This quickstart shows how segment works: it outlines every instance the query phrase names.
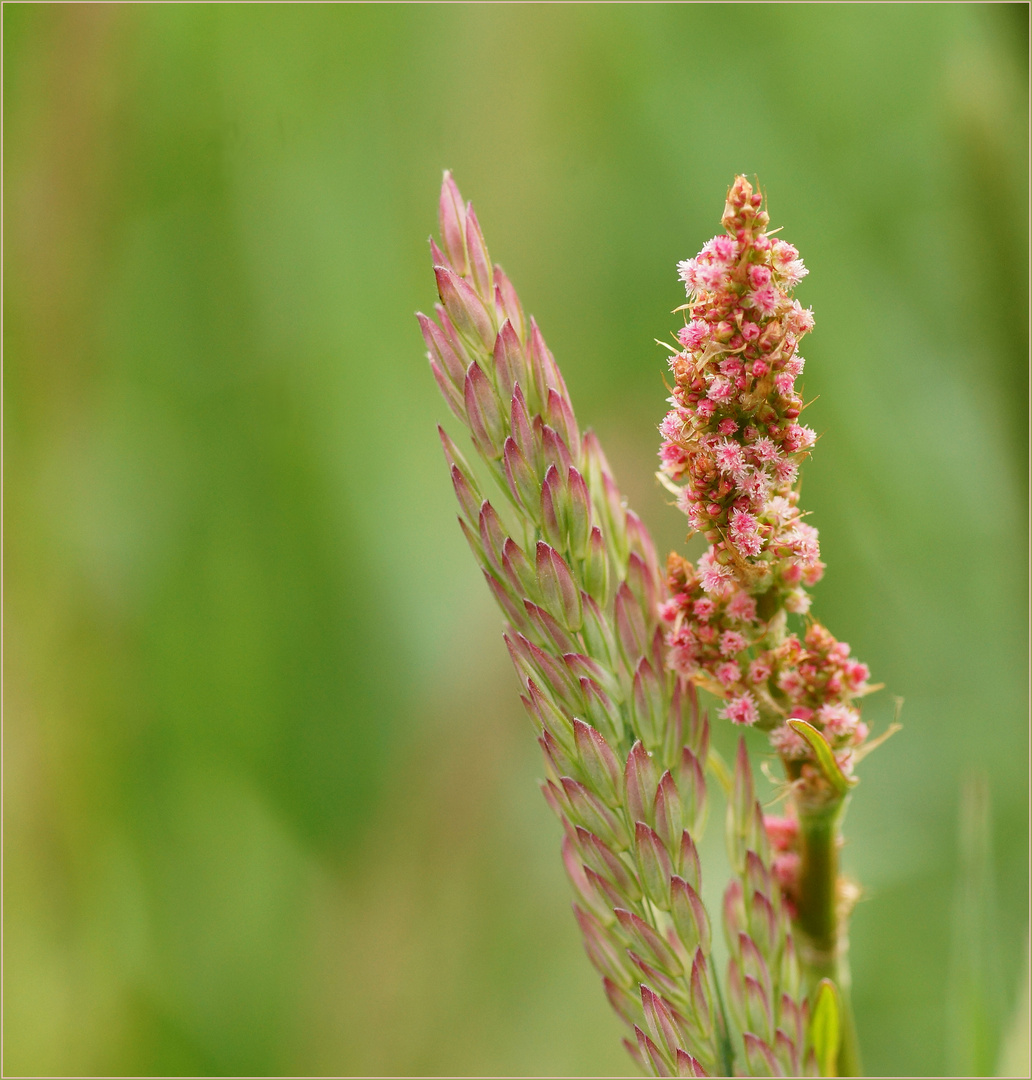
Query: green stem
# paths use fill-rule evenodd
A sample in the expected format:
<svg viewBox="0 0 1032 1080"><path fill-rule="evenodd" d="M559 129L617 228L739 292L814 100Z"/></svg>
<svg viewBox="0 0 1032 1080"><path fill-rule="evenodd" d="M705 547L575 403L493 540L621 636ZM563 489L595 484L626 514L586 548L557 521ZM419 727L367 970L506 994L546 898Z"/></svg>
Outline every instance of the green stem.
<svg viewBox="0 0 1032 1080"><path fill-rule="evenodd" d="M847 923L839 883L839 865L840 827L848 799L823 800L817 804L800 799L797 805L800 825L801 859L795 928L798 934L800 959L811 1000L817 985L823 977L831 979L839 990L841 1014L841 1040L837 1064L837 1076L852 1077L863 1075L856 1029L851 1007Z"/></svg>

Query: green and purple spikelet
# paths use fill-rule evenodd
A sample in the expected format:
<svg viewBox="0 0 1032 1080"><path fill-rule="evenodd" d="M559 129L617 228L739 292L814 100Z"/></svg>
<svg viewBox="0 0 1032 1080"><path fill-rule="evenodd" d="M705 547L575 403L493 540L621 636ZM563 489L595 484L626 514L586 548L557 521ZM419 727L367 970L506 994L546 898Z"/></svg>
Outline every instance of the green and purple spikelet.
<svg viewBox="0 0 1032 1080"><path fill-rule="evenodd" d="M544 795L564 826L563 858L578 898L574 907L588 953L614 1009L634 1030L627 1048L644 1070L658 1076L818 1074L786 902L772 869L767 827L755 795L745 744L740 745L728 807L728 842L734 876L724 895L723 922L730 958L722 995L712 960L710 918L701 900L701 875L696 842L705 821L708 720L699 710L692 678L670 660L667 590L651 539L639 518L628 509L595 435L580 432L563 378L533 319L527 319L508 277L491 263L476 216L446 172L440 199L441 248L430 240L438 292L435 320L418 315L435 379L455 416L466 426L483 468L502 495L492 504L475 473L443 429L440 433L460 509L459 524L507 621L505 638L545 759Z"/></svg>

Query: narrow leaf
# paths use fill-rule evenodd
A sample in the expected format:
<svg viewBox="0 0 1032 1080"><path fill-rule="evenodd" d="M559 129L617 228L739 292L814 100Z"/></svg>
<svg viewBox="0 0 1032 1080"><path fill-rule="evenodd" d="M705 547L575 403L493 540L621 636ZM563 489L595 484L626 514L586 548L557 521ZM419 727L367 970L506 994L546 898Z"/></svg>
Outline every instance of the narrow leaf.
<svg viewBox="0 0 1032 1080"><path fill-rule="evenodd" d="M843 774L825 737L819 730L802 719L788 719L789 726L806 740L815 754L820 771L841 798L857 783L857 778L847 777Z"/></svg>

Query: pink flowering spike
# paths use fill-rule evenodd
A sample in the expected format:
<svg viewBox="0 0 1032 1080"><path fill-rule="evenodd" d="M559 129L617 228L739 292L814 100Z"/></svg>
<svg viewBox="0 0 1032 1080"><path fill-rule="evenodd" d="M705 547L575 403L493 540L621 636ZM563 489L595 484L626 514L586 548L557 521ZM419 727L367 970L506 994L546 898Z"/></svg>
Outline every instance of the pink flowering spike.
<svg viewBox="0 0 1032 1080"><path fill-rule="evenodd" d="M526 380L528 372L521 345L510 321L506 318L499 330L492 353L499 393L504 397L511 397L518 384Z"/></svg>
<svg viewBox="0 0 1032 1080"><path fill-rule="evenodd" d="M662 842L653 829L639 821L635 827L635 851L640 878L646 894L652 903L661 908L666 908L669 902L669 883L671 875L670 861Z"/></svg>
<svg viewBox="0 0 1032 1080"><path fill-rule="evenodd" d="M494 271L494 279L504 307L505 314L521 343L526 342L526 321L518 296L509 279L501 268L495 264Z"/></svg>
<svg viewBox="0 0 1032 1080"><path fill-rule="evenodd" d="M639 1055L645 1066L644 1072L651 1071L652 1075L660 1077L671 1077L672 1073L654 1042L635 1025L635 1033L638 1040Z"/></svg>
<svg viewBox="0 0 1032 1080"><path fill-rule="evenodd" d="M496 335L490 314L472 287L461 277L445 266L434 266L441 301L457 331L469 347L478 351L493 351Z"/></svg>
<svg viewBox="0 0 1032 1080"><path fill-rule="evenodd" d="M483 370L474 361L467 371L464 388L464 404L474 442L481 454L489 460L496 460L501 457L504 438L504 422L499 402Z"/></svg>
<svg viewBox="0 0 1032 1080"><path fill-rule="evenodd" d="M656 830L666 849L676 859L679 853L681 834L683 830L683 818L681 804L676 786L668 769L663 773L658 786L655 801L655 810Z"/></svg>
<svg viewBox="0 0 1032 1080"><path fill-rule="evenodd" d="M694 955L695 951L701 948L704 954L709 952L711 935L709 919L701 899L695 889L681 877L675 876L670 879L669 908L677 935L688 955Z"/></svg>
<svg viewBox="0 0 1032 1080"><path fill-rule="evenodd" d="M416 315L423 336L428 348L430 360L437 362L438 366L446 373L449 380L457 389L461 389L464 383L466 364L450 343L440 328L423 313L417 311Z"/></svg>
<svg viewBox="0 0 1032 1080"><path fill-rule="evenodd" d="M471 275L475 289L482 298L493 297L494 291L493 269L484 239L475 213L470 206L466 218L466 244Z"/></svg>
<svg viewBox="0 0 1032 1080"><path fill-rule="evenodd" d="M655 767L650 756L640 741L636 741L628 757L624 772L625 803L630 820L651 823L654 819L654 808L653 796L657 786L657 776Z"/></svg>
<svg viewBox="0 0 1032 1080"><path fill-rule="evenodd" d="M707 1077L708 1075L702 1067L698 1060L681 1048L677 1048L676 1055L677 1077Z"/></svg>
<svg viewBox="0 0 1032 1080"><path fill-rule="evenodd" d="M629 666L635 666L639 658L646 652L649 641L641 608L628 585L625 581L619 587L615 600L615 617L619 641L625 658Z"/></svg>
<svg viewBox="0 0 1032 1080"><path fill-rule="evenodd" d="M708 1035L712 1032L714 1011L710 993L705 955L700 947L696 951L692 966L690 978L690 1001L695 1014L698 1026Z"/></svg>
<svg viewBox="0 0 1032 1080"><path fill-rule="evenodd" d="M701 888L701 868L699 856L694 842L688 830L682 830L678 856L679 874L698 892Z"/></svg>
<svg viewBox="0 0 1032 1080"><path fill-rule="evenodd" d="M516 629L526 631L528 627L527 620L503 584L486 569L482 567L482 572L489 587L496 601L502 609L512 626Z"/></svg>
<svg viewBox="0 0 1032 1080"><path fill-rule="evenodd" d="M743 1032L743 1039L746 1059L749 1067L749 1075L755 1077L775 1077L783 1075L779 1067L774 1053L764 1040L749 1032Z"/></svg>
<svg viewBox="0 0 1032 1080"><path fill-rule="evenodd" d="M682 809L686 817L689 828L698 828L704 817L707 793L704 775L700 760L686 747L682 750L675 775L675 780Z"/></svg>
<svg viewBox="0 0 1032 1080"><path fill-rule="evenodd" d="M683 966L672 950L654 929L639 916L624 909L614 910L621 927L631 940L633 948L649 962L656 965L658 969L675 979L683 973Z"/></svg>
<svg viewBox="0 0 1032 1080"><path fill-rule="evenodd" d="M584 560L583 579L586 592L594 598L601 608L607 604L609 592L609 566L606 547L602 532L597 526L593 526L588 541L588 550Z"/></svg>
<svg viewBox="0 0 1032 1080"><path fill-rule="evenodd" d="M498 515L491 503L485 500L481 505L478 516L478 524L480 539L488 562L493 570L501 574L506 574L503 555L508 538ZM515 583L512 588L517 588ZM510 576L510 582L514 581Z"/></svg>
<svg viewBox="0 0 1032 1080"><path fill-rule="evenodd" d="M539 523L540 503L540 486L526 458L513 438L509 436L504 440L503 453L504 468L509 490L514 502L521 506L534 523Z"/></svg>
<svg viewBox="0 0 1032 1080"><path fill-rule="evenodd" d="M539 541L536 550L537 574L542 593L545 598L545 605L570 632L575 633L580 629L581 623L580 595L569 567L555 549L543 541Z"/></svg>
<svg viewBox="0 0 1032 1080"><path fill-rule="evenodd" d="M465 274L468 269L466 251L466 210L461 196L449 170L444 172L439 207L439 219L441 236L449 262L458 273Z"/></svg>
<svg viewBox="0 0 1032 1080"><path fill-rule="evenodd" d="M574 733L579 756L583 768L595 788L614 807L620 805L620 797L622 785L621 769L614 753L600 732L579 719L574 719Z"/></svg>
<svg viewBox="0 0 1032 1080"><path fill-rule="evenodd" d="M538 601L541 595L536 572L519 546L510 538L506 538L503 546L502 559L502 567L516 594Z"/></svg>
<svg viewBox="0 0 1032 1080"><path fill-rule="evenodd" d="M466 518L472 524L477 523L479 519L479 510L482 500L480 494L457 465L452 465L451 476L456 496Z"/></svg>
<svg viewBox="0 0 1032 1080"><path fill-rule="evenodd" d="M435 360L431 359L430 364L432 372L442 395L456 417L465 424L467 420L464 398L445 374Z"/></svg>

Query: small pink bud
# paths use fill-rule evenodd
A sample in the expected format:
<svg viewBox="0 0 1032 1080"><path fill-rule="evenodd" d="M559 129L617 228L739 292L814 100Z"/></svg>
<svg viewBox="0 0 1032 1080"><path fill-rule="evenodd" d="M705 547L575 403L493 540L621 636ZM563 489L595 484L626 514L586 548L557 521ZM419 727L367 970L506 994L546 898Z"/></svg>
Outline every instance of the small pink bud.
<svg viewBox="0 0 1032 1080"><path fill-rule="evenodd" d="M451 265L459 274L465 274L467 270L467 263L465 245L465 209L461 195L453 179L450 171L445 171L443 179L439 207L441 236Z"/></svg>

